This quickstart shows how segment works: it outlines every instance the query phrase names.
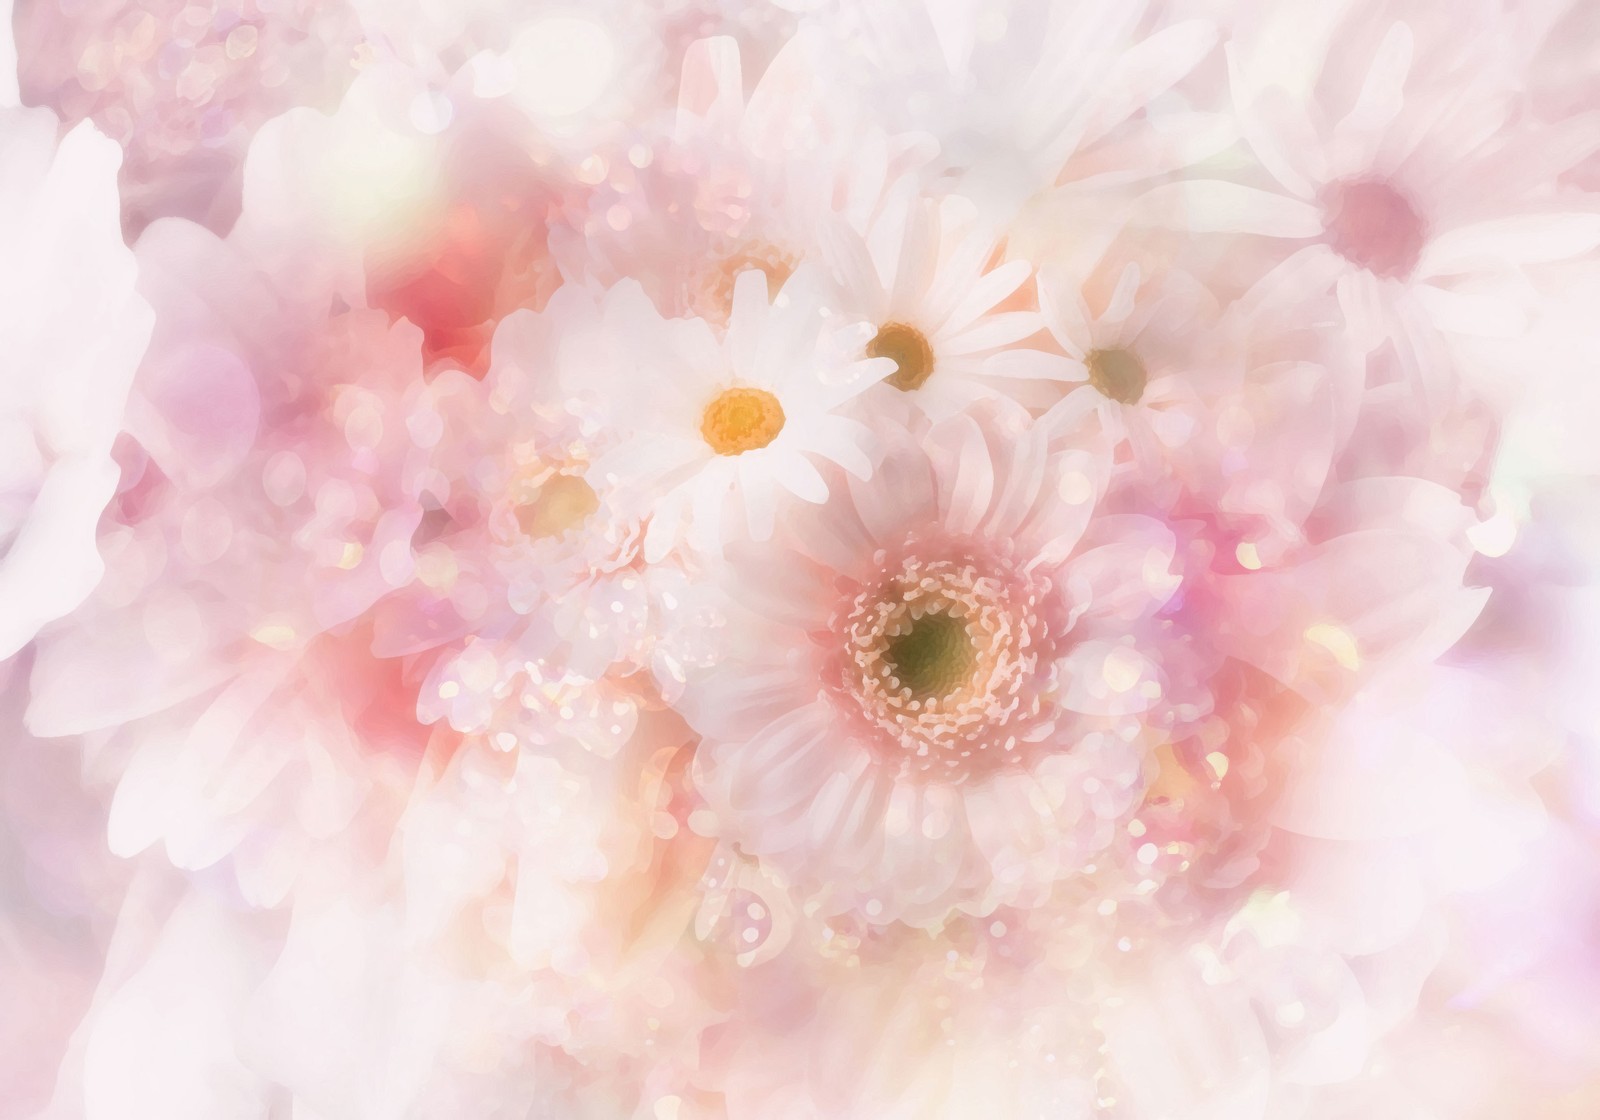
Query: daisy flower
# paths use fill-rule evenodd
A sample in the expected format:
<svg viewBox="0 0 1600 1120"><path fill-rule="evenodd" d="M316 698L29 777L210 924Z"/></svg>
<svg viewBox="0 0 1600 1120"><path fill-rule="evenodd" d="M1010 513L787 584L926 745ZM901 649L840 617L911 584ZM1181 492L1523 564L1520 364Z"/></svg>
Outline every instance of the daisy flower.
<svg viewBox="0 0 1600 1120"><path fill-rule="evenodd" d="M1494 39L1469 22L1451 26L1359 17L1380 9L1359 3L1329 13L1310 33L1288 36L1297 49L1285 56L1280 24L1268 19L1239 35L1228 53L1232 95L1243 137L1274 185L1267 189L1203 179L1160 186L1144 200L1154 212L1170 207L1177 220L1195 231L1253 232L1284 239L1287 254L1280 275L1310 291L1335 290L1351 340L1368 352L1393 339L1412 379L1437 386L1455 361L1481 373L1486 365L1483 340L1514 337L1526 327L1529 291L1515 282L1519 269L1584 254L1600 244L1600 215L1590 199L1557 193L1553 184L1594 146L1583 121L1517 126L1516 77L1506 74L1489 52Z"/></svg>
<svg viewBox="0 0 1600 1120"><path fill-rule="evenodd" d="M1101 425L1115 444L1128 443L1135 460L1147 469L1161 466L1171 452L1191 438L1199 422L1200 387L1211 355L1202 352L1210 328L1221 318L1216 299L1199 284L1176 272L1160 279L1143 275L1137 262L1123 267L1102 304L1093 311L1085 299L1087 292L1062 271L1041 273L1037 284L1043 324L1065 355L1064 360L1029 354L1029 361L1054 367L1058 380L1086 386L1093 391L1092 403ZM993 365L998 369L1021 364L1021 359L1003 354Z"/></svg>
<svg viewBox="0 0 1600 1120"><path fill-rule="evenodd" d="M730 533L745 531L756 541L772 536L779 492L786 491L812 503L825 500L829 489L817 461L839 465L860 479L871 476L870 435L861 423L842 414L841 407L891 371L889 361L861 358L866 327L858 323L834 324L825 315L816 280L809 271L797 273L772 297L764 273L751 269L736 276L730 325L721 340L703 320L663 320L637 284L624 282L602 299L606 332L626 343L626 361L615 369L576 375L568 388L575 413L602 436L605 446L588 467L596 485L616 490L623 507L649 520L642 543L645 561L656 563L683 539L701 552L714 553ZM729 505L735 506L742 526L730 527Z"/></svg>
<svg viewBox="0 0 1600 1120"><path fill-rule="evenodd" d="M988 361L999 351L1035 333L1041 325L1036 311L999 309L1031 275L1032 265L1024 259L994 264L1001 238L972 204L954 195L936 199L921 196L915 177L897 183L878 217L861 233L838 219L829 226L824 251L835 283L831 299L849 315L867 319L874 329L865 353L894 362L879 398L893 388L932 419L942 419L994 394ZM1009 376L1032 376L1018 362L1007 370Z"/></svg>
<svg viewBox="0 0 1600 1120"><path fill-rule="evenodd" d="M1362 408L1366 374L1362 355L1344 343L1333 298L1285 287L1269 276L1233 298L1233 283L1219 268L1200 271L1155 263L1146 247L1124 242L1086 275L1056 262L1045 265L1038 282L1042 318L1057 349L1050 352L1019 348L995 356L989 371L1047 378L1067 390L1065 407L1092 415L1118 452L1120 486L1139 500L1215 524L1219 518L1265 556L1301 539L1301 526L1347 451Z"/></svg>
<svg viewBox="0 0 1600 1120"><path fill-rule="evenodd" d="M874 922L937 922L957 906L983 914L1000 900L1023 898L1076 869L1109 841L1113 824L1138 796L1142 775L1141 715L1158 703L1162 689L1158 667L1126 636L1130 623L1152 616L1174 589L1171 534L1159 523L1133 515L1090 521L1107 470L1103 456L1059 444L1050 428L1008 411L985 426L964 415L897 449L870 482L852 482L819 507L793 511L786 535L765 550L737 553L719 578L745 614L732 614L716 668L691 680L682 710L703 737L694 774L711 812L706 825L771 866L829 911L851 910Z"/></svg>
<svg viewBox="0 0 1600 1120"><path fill-rule="evenodd" d="M377 646L384 655L403 656L472 636L500 643L508 657L550 679L601 679L615 666L624 673L646 667L668 695L675 692L685 654L674 646L674 612L685 612L696 597L687 586L692 574L676 556L651 565L642 558L645 522L620 507L618 493L588 476L598 441L564 406L562 382L594 378L626 361L626 351L606 330L600 302L588 289L567 285L542 312L516 311L502 321L495 336L489 373L481 384L459 371L445 370L422 393L405 424L420 452L407 489L419 493L428 513L412 541L418 579L377 608ZM436 670L434 676L463 686L448 708L458 709L480 690L469 686L480 674Z"/></svg>

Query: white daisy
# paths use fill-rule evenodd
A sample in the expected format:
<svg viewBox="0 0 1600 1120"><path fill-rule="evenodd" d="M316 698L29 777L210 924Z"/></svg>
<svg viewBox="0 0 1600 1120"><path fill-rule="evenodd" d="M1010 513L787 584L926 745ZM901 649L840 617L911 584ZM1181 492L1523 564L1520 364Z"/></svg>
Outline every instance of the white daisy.
<svg viewBox="0 0 1600 1120"><path fill-rule="evenodd" d="M797 273L770 299L765 273L751 269L736 277L727 335L721 339L704 320L664 320L636 284L624 281L603 298L606 333L622 342L627 357L611 374L575 372L569 385L573 408L600 436L605 447L588 469L596 484L616 489L624 506L648 518L642 549L647 562L659 561L683 538L701 552L716 552L728 535L745 532L756 541L772 536L779 491L787 491L811 503L825 500L829 490L817 463L834 463L861 479L871 476L870 437L864 425L841 414L840 407L893 370L890 361L860 358L868 328L863 324L834 325L824 313L815 278L808 270ZM730 526L728 505L735 505L744 526Z"/></svg>
<svg viewBox="0 0 1600 1120"><path fill-rule="evenodd" d="M1001 310L1029 277L1033 266L1023 259L995 264L1001 237L970 202L951 195L937 200L921 196L913 178L896 184L880 215L862 233L837 220L828 228L825 249L836 287L832 298L849 315L865 318L874 328L865 353L895 363L879 395L895 389L931 418L944 418L995 394L987 362L999 351L1035 333L1041 325L1037 312L1029 309Z"/></svg>
<svg viewBox="0 0 1600 1120"><path fill-rule="evenodd" d="M1593 149L1592 127L1579 120L1550 124L1529 118L1517 98L1517 76L1504 73L1488 36L1468 20L1449 28L1418 15L1422 36L1408 22L1373 17L1375 6L1355 4L1330 10L1314 27L1289 38L1296 48L1286 53L1280 20L1243 32L1229 54L1232 93L1242 135L1274 185L1267 189L1206 179L1169 184L1152 191L1142 205L1196 232L1252 232L1284 239L1287 255L1278 268L1279 281L1309 292L1336 291L1350 338L1366 351L1393 339L1410 377L1440 384L1454 363L1485 366L1483 342L1519 336L1529 319L1532 290L1519 279L1521 268L1585 254L1600 244L1600 214L1593 200L1559 193L1559 176Z"/></svg>

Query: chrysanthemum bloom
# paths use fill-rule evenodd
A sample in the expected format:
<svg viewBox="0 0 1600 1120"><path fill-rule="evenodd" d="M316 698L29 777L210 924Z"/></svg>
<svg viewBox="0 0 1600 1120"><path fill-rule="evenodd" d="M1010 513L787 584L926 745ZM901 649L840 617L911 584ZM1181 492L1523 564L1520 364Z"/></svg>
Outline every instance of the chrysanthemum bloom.
<svg viewBox="0 0 1600 1120"><path fill-rule="evenodd" d="M0 385L0 660L17 653L43 625L71 611L91 592L102 572L95 528L116 487L118 470L111 454L136 366L151 332L151 309L134 291L135 264L119 233L115 178L120 158L115 146L85 123L58 140L59 120L47 111L10 108L0 98L0 315L0 332L8 354Z"/></svg>
<svg viewBox="0 0 1600 1120"><path fill-rule="evenodd" d="M871 475L871 432L841 407L890 372L890 363L862 356L866 324L827 318L814 273L804 269L770 293L765 273L749 269L735 279L731 317L723 338L701 319L664 320L635 283L625 282L606 293L603 310L605 332L624 343L623 361L591 372L569 370L569 407L603 443L588 470L596 485L615 490L622 509L648 521L643 542L643 557L653 564L681 541L712 555L733 534L763 540L772 535L781 491L815 503L827 498L829 486L817 464L841 466L860 479Z"/></svg>
<svg viewBox="0 0 1600 1120"><path fill-rule="evenodd" d="M897 448L870 482L852 482L815 509L793 508L772 547L736 553L720 579L747 613L730 615L719 665L690 686L683 710L703 737L694 773L710 809L706 825L774 867L830 909L854 909L873 921L937 922L957 905L982 913L999 902L1028 896L1079 867L1110 841L1113 825L1140 793L1143 763L1140 716L1163 699L1159 667L1126 637L1129 627L1152 616L1174 589L1171 534L1159 522L1131 515L1090 521L1108 466L1101 454L1066 445L1047 422L1031 425L1010 410L985 420L958 417Z"/></svg>

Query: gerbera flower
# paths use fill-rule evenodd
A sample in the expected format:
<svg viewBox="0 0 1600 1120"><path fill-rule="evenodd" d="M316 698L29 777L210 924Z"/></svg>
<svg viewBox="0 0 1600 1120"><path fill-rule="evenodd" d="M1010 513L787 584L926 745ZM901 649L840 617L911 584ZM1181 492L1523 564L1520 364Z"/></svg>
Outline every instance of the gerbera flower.
<svg viewBox="0 0 1600 1120"><path fill-rule="evenodd" d="M644 559L653 564L684 538L699 551L715 553L731 530L727 507L735 502L749 536L759 541L771 537L780 490L816 503L826 499L829 487L816 462L835 463L861 479L871 475L869 431L842 413L841 407L891 371L891 362L860 357L867 327L859 323L834 324L825 316L815 276L808 269L793 276L771 297L764 272L749 269L735 278L732 312L725 338L720 339L703 320L663 320L636 283L621 283L603 298L606 333L625 342L626 360L614 370L575 375L568 389L576 412L605 442L588 470L596 484L616 489L624 509L649 519L643 542Z"/></svg>
<svg viewBox="0 0 1600 1120"><path fill-rule="evenodd" d="M983 913L999 900L1020 898L1073 871L1109 841L1112 824L1137 796L1143 771L1139 716L1161 699L1160 668L1124 635L1132 621L1150 617L1173 590L1171 535L1159 523L1131 515L1090 524L1108 465L1102 455L1061 445L1047 423L1031 426L1010 410L986 424L962 416L897 449L870 483L853 482L820 507L793 511L786 535L767 550L736 554L720 578L748 613L731 618L720 663L692 683L683 708L703 738L694 773L711 811L710 827L773 866L831 910L852 908L872 921L936 922L957 905Z"/></svg>

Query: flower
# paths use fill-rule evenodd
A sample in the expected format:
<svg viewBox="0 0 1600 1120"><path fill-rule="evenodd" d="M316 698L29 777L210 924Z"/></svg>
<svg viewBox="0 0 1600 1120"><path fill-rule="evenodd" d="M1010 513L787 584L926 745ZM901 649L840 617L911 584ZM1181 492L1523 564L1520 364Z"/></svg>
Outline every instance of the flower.
<svg viewBox="0 0 1600 1120"><path fill-rule="evenodd" d="M1584 144L1567 139L1578 121L1516 127L1516 79L1498 67L1474 26L1388 18L1377 5L1357 4L1298 42L1300 65L1287 67L1271 20L1236 40L1229 52L1231 88L1241 134L1276 187L1265 189L1201 178L1157 187L1143 202L1153 214L1171 206L1175 220L1197 231L1253 232L1285 240L1284 276L1308 290L1336 290L1350 339L1367 352L1395 339L1409 378L1438 387L1448 381L1452 359L1480 377L1489 375L1481 340L1517 335L1530 313L1526 293L1510 282L1516 268L1582 255L1600 243L1600 217L1589 203L1556 193L1554 181L1584 154ZM1305 100L1315 90L1316 112Z"/></svg>
<svg viewBox="0 0 1600 1120"><path fill-rule="evenodd" d="M1025 283L1032 269L1026 260L1011 260L991 267L1000 239L973 205L954 195L938 199L922 197L914 177L896 185L868 229L858 232L838 219L828 228L829 240L825 247L836 288L833 299L849 315L866 319L874 329L865 352L894 363L879 397L892 387L934 420L947 417L992 395L987 360L1002 348L1039 330L1038 314L1029 310L996 310Z"/></svg>
<svg viewBox="0 0 1600 1120"><path fill-rule="evenodd" d="M328 273L300 269L294 246L241 229L225 241L189 222L173 219L152 225L137 245L142 288L157 313L157 328L136 380L122 453L119 493L99 525L98 543L115 561L90 600L40 646L30 680L28 725L38 736L81 736L91 773L116 787L109 829L112 850L128 856L160 840L180 867L204 868L230 857L251 898L281 899L317 840L360 832L355 820L368 795L400 778L396 764L426 736L410 717L417 683L400 663L374 658L364 612L413 576L410 543L424 512L402 485L411 443L395 417L421 385L421 345L416 328L337 297Z"/></svg>
<svg viewBox="0 0 1600 1120"><path fill-rule="evenodd" d="M568 389L581 420L599 434L605 449L594 457L587 474L596 484L617 490L623 508L648 521L643 541L644 560L656 563L682 539L701 552L716 552L730 533L726 508L732 498L751 539L763 540L772 535L780 489L813 503L825 500L829 488L816 462L837 464L858 477L870 476L869 433L860 422L843 414L841 407L889 372L889 362L863 358L864 325L828 321L812 273L798 273L770 296L765 274L751 269L735 277L732 313L724 339L700 319L664 320L633 282L610 289L602 303L606 331L626 347L621 365L576 373Z"/></svg>
<svg viewBox="0 0 1600 1120"><path fill-rule="evenodd" d="M1047 422L1031 425L1009 410L985 425L962 415L896 448L870 482L853 481L821 506L791 513L785 534L764 550L734 554L718 578L747 615L732 615L715 669L691 680L683 710L703 738L693 773L711 813L708 824L834 910L851 909L874 921L937 922L956 905L981 914L1074 872L1109 842L1112 824L1137 801L1142 779L1141 716L1161 699L1160 669L1127 635L1129 624L1151 618L1174 589L1172 536L1160 523L1134 515L1090 520L1107 471L1103 456L1065 444Z"/></svg>
<svg viewBox="0 0 1600 1120"><path fill-rule="evenodd" d="M0 107L0 155L8 170L0 189L0 331L9 355L0 382L0 441L6 446L0 472L0 660L25 647L42 626L68 614L92 592L103 571L95 528L118 483L113 451L136 366L151 334L150 306L135 293L134 260L119 236L115 175L121 159L115 145L84 123L57 140L58 120L46 111Z"/></svg>

